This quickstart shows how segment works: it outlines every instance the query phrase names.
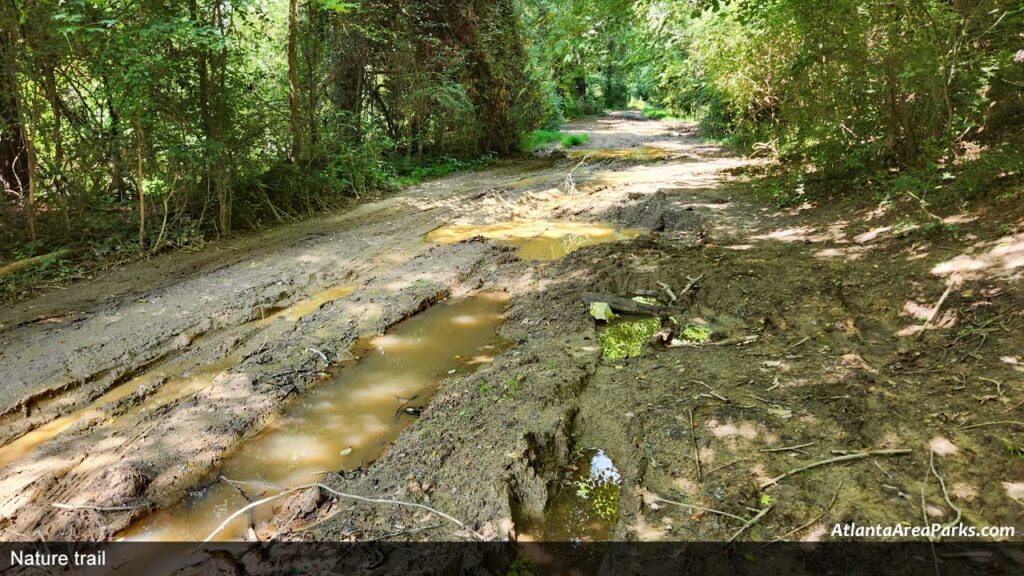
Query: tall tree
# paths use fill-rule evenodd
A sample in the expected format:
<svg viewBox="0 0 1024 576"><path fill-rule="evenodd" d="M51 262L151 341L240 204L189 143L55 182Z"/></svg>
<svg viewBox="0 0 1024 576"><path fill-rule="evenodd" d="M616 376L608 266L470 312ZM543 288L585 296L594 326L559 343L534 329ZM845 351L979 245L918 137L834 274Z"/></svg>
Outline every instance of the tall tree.
<svg viewBox="0 0 1024 576"><path fill-rule="evenodd" d="M0 71L0 193L15 193L20 196L23 189L27 187L28 177L28 162L24 131L19 114L16 93L18 87L14 73L15 69L15 49L10 31L0 29L0 63L3 67ZM0 197L0 205L4 202L4 198Z"/></svg>
<svg viewBox="0 0 1024 576"><path fill-rule="evenodd" d="M298 47L297 29L298 25L298 0L289 0L288 17L288 33L287 56L289 92L289 101L291 132L291 148L290 159L293 163L299 161L301 150L301 124L298 87L299 86L297 53Z"/></svg>

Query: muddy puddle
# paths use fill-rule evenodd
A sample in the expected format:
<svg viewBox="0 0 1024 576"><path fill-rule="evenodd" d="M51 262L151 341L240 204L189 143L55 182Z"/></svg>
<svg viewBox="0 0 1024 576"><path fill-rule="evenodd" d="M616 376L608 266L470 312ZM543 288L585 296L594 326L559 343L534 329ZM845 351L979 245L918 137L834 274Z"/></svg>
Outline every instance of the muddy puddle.
<svg viewBox="0 0 1024 576"><path fill-rule="evenodd" d="M496 332L503 319L508 297L495 292L448 300L404 322L385 335L374 337L358 344L353 350L359 360L338 369L332 376L296 402L228 459L221 470L221 480L191 494L186 500L173 507L148 516L120 536L128 540L157 541L202 541L227 517L253 500L273 494L282 489L317 481L328 471L354 469L374 461L415 418L419 410L427 405L441 380L450 375L468 373L491 360L504 347ZM273 513L272 504L244 516L218 534L216 541L244 540L251 527L261 535Z"/></svg>
<svg viewBox="0 0 1024 576"><path fill-rule="evenodd" d="M257 323L257 327L264 327L282 318L290 322L296 322L318 310L326 304L350 295L356 290L356 286L347 285L330 288L288 307L280 309L267 309L264 315Z"/></svg>
<svg viewBox="0 0 1024 576"><path fill-rule="evenodd" d="M632 239L640 235L643 231L632 229L618 229L605 223L532 220L523 220L480 225L449 226L437 229L428 234L426 239L431 242L446 244L452 244L476 237L483 237L501 244L518 248L518 254L521 259L531 261L555 260L583 247Z"/></svg>
<svg viewBox="0 0 1024 576"><path fill-rule="evenodd" d="M554 497L549 501L543 517L539 518L528 517L517 519L518 540L524 542L597 542L611 540L613 528L618 518L619 499L622 480L620 472L606 452L600 449L588 449L580 453L565 473Z"/></svg>
<svg viewBox="0 0 1024 576"><path fill-rule="evenodd" d="M219 374L238 363L237 357L228 357L209 365L170 365L155 369L113 388L86 406L54 420L29 432L0 448L0 469L29 454L38 447L70 428L80 421L96 411L111 407L117 402L150 386L163 382L155 393L149 396L133 410L152 410L210 386Z"/></svg>

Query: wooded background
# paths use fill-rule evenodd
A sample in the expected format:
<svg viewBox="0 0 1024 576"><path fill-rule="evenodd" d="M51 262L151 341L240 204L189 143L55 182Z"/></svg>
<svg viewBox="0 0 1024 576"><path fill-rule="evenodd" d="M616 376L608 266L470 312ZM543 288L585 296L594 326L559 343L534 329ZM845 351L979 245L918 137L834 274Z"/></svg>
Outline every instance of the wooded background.
<svg viewBox="0 0 1024 576"><path fill-rule="evenodd" d="M1008 180L1021 181L1024 107L1024 9L1018 0L770 0L766 1L582 0L358 0L2 0L0 7L0 259L24 259L67 246L91 259L198 245L205 239L285 221L341 205L347 199L475 165L480 159L521 153L533 129L557 130L566 119L634 105L652 117L674 116L698 122L704 136L778 159L784 178L776 181L781 196L798 196L810 180L832 182L854 195L869 190L924 198L954 181L962 198L985 197Z"/></svg>

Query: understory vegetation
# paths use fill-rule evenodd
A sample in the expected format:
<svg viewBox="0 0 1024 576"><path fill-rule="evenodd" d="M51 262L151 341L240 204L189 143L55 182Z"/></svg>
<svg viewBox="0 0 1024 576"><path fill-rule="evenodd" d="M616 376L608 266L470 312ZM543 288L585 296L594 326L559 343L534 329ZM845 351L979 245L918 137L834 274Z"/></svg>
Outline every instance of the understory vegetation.
<svg viewBox="0 0 1024 576"><path fill-rule="evenodd" d="M0 6L0 186L0 260L22 260L69 249L22 274L36 284L50 278L81 275L90 263L129 259L347 206L355 199L552 145L579 146L588 136L559 132L566 120L635 105L648 119L692 119L704 136L777 161L763 175L757 186L779 204L799 202L819 190L875 199L910 198L924 206L938 199L965 201L1019 195L1024 141L1024 7L1011 0L844 0L826 3L809 0L697 0L487 0L426 2L367 0L191 0L170 3L151 0L13 0Z"/></svg>

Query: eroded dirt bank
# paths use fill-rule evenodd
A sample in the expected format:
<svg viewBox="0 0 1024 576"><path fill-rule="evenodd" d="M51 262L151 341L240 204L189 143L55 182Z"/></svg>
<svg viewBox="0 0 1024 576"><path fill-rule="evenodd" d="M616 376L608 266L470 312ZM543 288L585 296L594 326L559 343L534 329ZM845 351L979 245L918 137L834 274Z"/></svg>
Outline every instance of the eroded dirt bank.
<svg viewBox="0 0 1024 576"><path fill-rule="evenodd" d="M968 232L955 246L903 223L895 214L804 209L784 211L757 206L724 172L746 162L697 141L691 127L618 115L575 126L593 139L573 156L449 178L306 228L280 230L194 267L170 262L171 277L144 268L138 290L97 283L91 304L58 294L3 312L0 361L5 413L0 433L9 449L32 430L84 409L70 426L23 453L13 450L0 473L0 532L5 538L108 539L149 511L176 503L187 491L216 480L221 462L290 399L301 395L361 336L376 334L449 294L505 290L513 298L500 334L513 346L470 376L449 375L422 414L375 463L325 476L322 482L340 492L426 504L461 520L463 528L422 510L350 501L316 491L276 503L280 512L254 530L255 537L324 540L522 538L527 517L541 518L569 490L579 453L599 449L616 465L618 492L599 514L613 540L727 540L761 512L740 539L823 539L833 523L953 522L1024 527L1024 390L1021 352L1024 305L1018 275L1024 266L1021 221L1006 221L1002 227L960 216ZM553 220L606 223L643 232L634 240L584 247L557 261L523 261L509 248L478 239L436 247L423 238L439 227ZM604 358L601 331L582 300L585 294L654 298L673 309L635 358ZM897 451L820 465L773 482L786 472L865 449ZM126 381L131 393L94 407L93 400ZM709 341L686 341L692 327L710 332ZM309 298L316 305L287 310Z"/></svg>

